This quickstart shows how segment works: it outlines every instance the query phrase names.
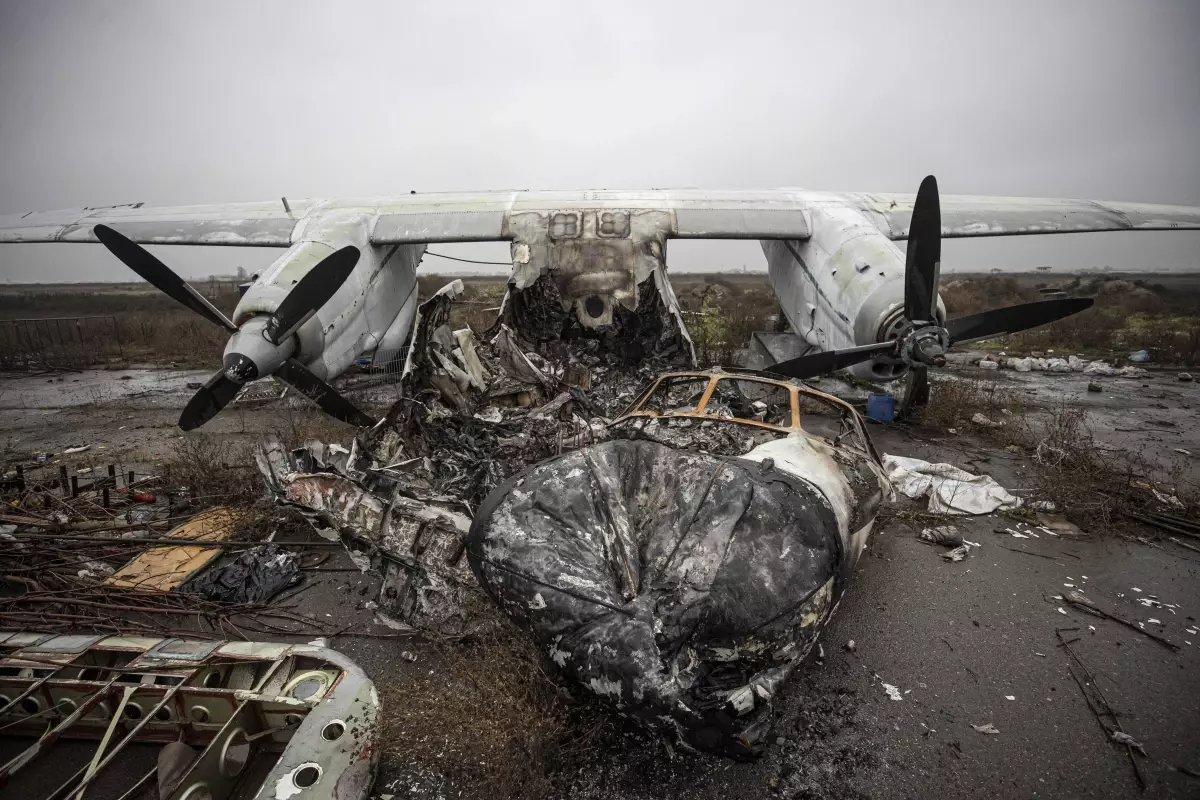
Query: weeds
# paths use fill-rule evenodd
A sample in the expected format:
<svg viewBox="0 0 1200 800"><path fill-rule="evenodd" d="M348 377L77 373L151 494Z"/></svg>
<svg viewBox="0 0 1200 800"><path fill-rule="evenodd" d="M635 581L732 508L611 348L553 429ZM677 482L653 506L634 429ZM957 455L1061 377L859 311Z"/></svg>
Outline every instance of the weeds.
<svg viewBox="0 0 1200 800"><path fill-rule="evenodd" d="M1031 456L1030 495L1053 501L1076 525L1101 531L1112 527L1122 511L1138 510L1153 500L1152 492L1161 482L1172 484L1182 503L1195 504L1200 498L1196 484L1187 482L1189 464L1178 462L1169 476L1141 454L1102 447L1096 440L1090 416L1086 410L1063 402L1048 409L1032 408L1021 394L990 380L959 380L951 378L938 380L931 391L930 403L917 414L917 424L944 429L965 429L988 442ZM984 414L996 426L980 425L971 421L976 414Z"/></svg>
<svg viewBox="0 0 1200 800"><path fill-rule="evenodd" d="M1200 363L1200 306L1194 291L1171 290L1141 280L1133 281L1098 277L1089 279L1076 278L1059 287L1073 296L1094 298L1095 306L1083 312L1035 329L1003 338L1003 347L1019 351L1060 349L1083 353L1110 353L1147 349L1158 362L1192 365ZM1040 293L1031 287L1022 287L1014 277L987 276L949 281L939 291L951 318L991 308L1041 299Z"/></svg>
<svg viewBox="0 0 1200 800"><path fill-rule="evenodd" d="M1003 386L993 380L945 378L931 378L932 385L928 404L916 411L915 418L919 425L944 429L977 426L970 420L979 413L996 423L1004 423L1001 427L983 428L992 440L1007 444L1013 442L1005 441L1015 422L1020 427L1030 408L1022 393Z"/></svg>
<svg viewBox="0 0 1200 800"><path fill-rule="evenodd" d="M253 457L251 444L243 441L235 441L226 436L202 433L188 433L175 440L171 457L162 464L163 476L169 486L183 491L201 507L219 505L248 506L263 495L263 486Z"/></svg>
<svg viewBox="0 0 1200 800"><path fill-rule="evenodd" d="M753 333L765 329L767 316L777 310L777 304L770 294L760 289L740 287L724 282L716 282L696 287L679 298L686 313L686 324L696 350L698 360L703 365L737 366L739 353L747 346Z"/></svg>
<svg viewBox="0 0 1200 800"><path fill-rule="evenodd" d="M572 746L570 716L532 643L487 605L486 609L497 616L487 635L458 645L434 644L439 667L436 672L417 667L403 681L383 688L382 739L385 757L396 761L415 779L445 781L442 796L485 796L499 798L542 798L552 795L554 775Z"/></svg>

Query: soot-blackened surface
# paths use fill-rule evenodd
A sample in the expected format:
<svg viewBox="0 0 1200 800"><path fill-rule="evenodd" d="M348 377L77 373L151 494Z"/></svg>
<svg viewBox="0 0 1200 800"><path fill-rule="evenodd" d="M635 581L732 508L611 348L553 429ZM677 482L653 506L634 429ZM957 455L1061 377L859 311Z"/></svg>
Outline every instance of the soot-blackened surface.
<svg viewBox="0 0 1200 800"><path fill-rule="evenodd" d="M526 627L568 678L629 713L668 730L675 728L689 744L705 749L746 755L744 739L757 740L749 729L760 721L775 690L808 650L827 615L841 558L836 522L828 502L810 485L735 459L679 451L654 442L617 440L585 448L539 464L496 490L475 516L467 553L480 583L511 617ZM742 698L749 708L732 709L729 694L749 685Z"/></svg>

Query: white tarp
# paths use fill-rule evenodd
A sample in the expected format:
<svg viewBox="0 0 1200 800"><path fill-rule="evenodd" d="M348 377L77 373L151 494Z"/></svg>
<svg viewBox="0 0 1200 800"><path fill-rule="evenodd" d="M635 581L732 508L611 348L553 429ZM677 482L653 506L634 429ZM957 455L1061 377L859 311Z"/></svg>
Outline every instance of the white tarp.
<svg viewBox="0 0 1200 800"><path fill-rule="evenodd" d="M1004 509L1019 507L1021 500L1011 494L989 476L973 474L946 463L932 463L918 459L889 455L883 455L883 463L890 481L897 491L913 499L929 495L928 511L937 513L981 515Z"/></svg>

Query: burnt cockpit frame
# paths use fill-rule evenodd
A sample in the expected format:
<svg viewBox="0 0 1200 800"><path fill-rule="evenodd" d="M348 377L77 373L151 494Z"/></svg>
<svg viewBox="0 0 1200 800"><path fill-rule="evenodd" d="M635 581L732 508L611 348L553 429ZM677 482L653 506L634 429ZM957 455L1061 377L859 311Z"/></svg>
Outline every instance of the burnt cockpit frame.
<svg viewBox="0 0 1200 800"><path fill-rule="evenodd" d="M694 420L745 425L776 432L782 435L811 432L805 428L802 398L824 404L837 412L843 425L842 433L832 439L834 446L849 444L865 453L877 464L882 465L861 417L850 404L836 397L816 390L794 381L779 379L751 371L714 371L675 371L661 374L645 388L627 408L608 425L614 427L640 420ZM716 412L710 404L725 389L741 395L741 383L760 384L765 389L772 387L786 391L789 397L790 417L786 426L759 419ZM688 406L673 407L660 410L647 407L661 388L667 389L676 381L681 382L705 381L704 387L693 395L697 399Z"/></svg>

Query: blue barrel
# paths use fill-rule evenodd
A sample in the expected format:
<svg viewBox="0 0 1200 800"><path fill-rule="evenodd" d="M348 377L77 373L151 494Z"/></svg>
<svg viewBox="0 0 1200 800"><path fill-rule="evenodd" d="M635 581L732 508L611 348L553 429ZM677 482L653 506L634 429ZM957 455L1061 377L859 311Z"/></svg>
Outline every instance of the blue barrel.
<svg viewBox="0 0 1200 800"><path fill-rule="evenodd" d="M893 422L895 409L895 399L892 395L884 393L870 393L867 398L866 413L867 417L882 422Z"/></svg>

